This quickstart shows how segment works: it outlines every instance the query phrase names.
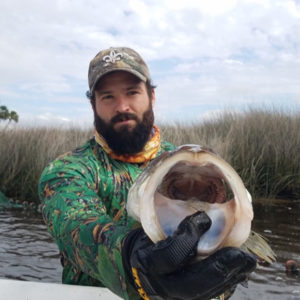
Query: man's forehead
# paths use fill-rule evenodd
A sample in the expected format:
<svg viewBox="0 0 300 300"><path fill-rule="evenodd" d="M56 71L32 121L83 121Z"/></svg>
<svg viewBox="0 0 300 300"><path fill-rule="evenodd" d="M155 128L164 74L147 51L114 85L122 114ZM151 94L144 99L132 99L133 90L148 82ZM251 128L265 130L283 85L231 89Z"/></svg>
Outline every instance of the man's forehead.
<svg viewBox="0 0 300 300"><path fill-rule="evenodd" d="M112 87L116 84L122 84L126 85L137 86L143 83L143 81L134 75L128 72L124 71L115 71L110 73L109 73L102 77L98 82L96 86L96 90L100 90L105 89L108 87Z"/></svg>

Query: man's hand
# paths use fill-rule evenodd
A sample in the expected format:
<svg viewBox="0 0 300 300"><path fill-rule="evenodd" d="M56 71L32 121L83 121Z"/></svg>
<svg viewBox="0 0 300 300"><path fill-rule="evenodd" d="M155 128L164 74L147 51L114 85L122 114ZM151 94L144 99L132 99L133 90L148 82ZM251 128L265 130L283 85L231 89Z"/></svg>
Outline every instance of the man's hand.
<svg viewBox="0 0 300 300"><path fill-rule="evenodd" d="M198 212L185 218L180 224L172 236L155 244L152 243L141 228L132 231L126 238L122 252L125 269L127 273L134 283L143 299L161 299L178 300L182 299L191 300L202 299L200 300L210 299L221 294L226 290L236 286L240 282L246 280L250 272L254 271L256 264L256 260L252 255L248 254L237 248L228 247L220 250L202 261L190 262L196 255L196 250L198 242L203 233L209 229L211 222L208 216L203 212Z"/></svg>

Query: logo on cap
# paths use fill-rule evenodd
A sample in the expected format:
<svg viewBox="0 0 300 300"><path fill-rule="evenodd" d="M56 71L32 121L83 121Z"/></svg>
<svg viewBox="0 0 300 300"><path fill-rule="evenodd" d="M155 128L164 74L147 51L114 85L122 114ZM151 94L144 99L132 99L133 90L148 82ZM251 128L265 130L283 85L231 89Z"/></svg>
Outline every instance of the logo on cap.
<svg viewBox="0 0 300 300"><path fill-rule="evenodd" d="M107 63L115 63L117 61L121 60L121 59L123 56L123 54L119 52L114 51L116 50L111 50L109 55L107 55L103 57L103 61Z"/></svg>

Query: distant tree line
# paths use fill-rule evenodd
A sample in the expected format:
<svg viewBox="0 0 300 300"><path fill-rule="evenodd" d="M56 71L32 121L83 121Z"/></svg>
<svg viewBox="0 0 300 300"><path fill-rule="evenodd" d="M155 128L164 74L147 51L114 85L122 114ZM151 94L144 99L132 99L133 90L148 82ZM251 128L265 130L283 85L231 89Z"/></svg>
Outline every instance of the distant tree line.
<svg viewBox="0 0 300 300"><path fill-rule="evenodd" d="M18 114L14 111L9 111L7 107L5 106L0 106L0 121L3 120L8 120L9 122L13 121L18 122L19 118Z"/></svg>

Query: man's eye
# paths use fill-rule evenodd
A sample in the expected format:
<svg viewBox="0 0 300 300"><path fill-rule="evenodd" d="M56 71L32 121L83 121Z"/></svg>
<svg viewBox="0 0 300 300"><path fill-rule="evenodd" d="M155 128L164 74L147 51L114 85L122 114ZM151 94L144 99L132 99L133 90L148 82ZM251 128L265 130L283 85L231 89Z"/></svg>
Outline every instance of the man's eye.
<svg viewBox="0 0 300 300"><path fill-rule="evenodd" d="M112 95L104 95L102 98L102 100L108 100L112 99Z"/></svg>
<svg viewBox="0 0 300 300"><path fill-rule="evenodd" d="M138 91L136 90L132 90L128 92L128 95L134 95L138 93Z"/></svg>

